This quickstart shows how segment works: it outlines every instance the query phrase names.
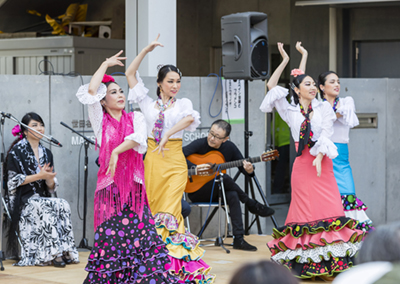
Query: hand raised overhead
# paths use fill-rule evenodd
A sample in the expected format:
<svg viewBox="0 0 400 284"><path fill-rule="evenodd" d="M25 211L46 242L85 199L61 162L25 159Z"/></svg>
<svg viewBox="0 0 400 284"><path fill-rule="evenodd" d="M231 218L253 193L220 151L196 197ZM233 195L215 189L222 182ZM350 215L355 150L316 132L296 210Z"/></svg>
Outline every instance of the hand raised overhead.
<svg viewBox="0 0 400 284"><path fill-rule="evenodd" d="M157 46L165 47L159 42L158 41L158 40L160 36L160 34L158 34L155 40L150 43L146 48L146 51L149 52L153 51Z"/></svg>
<svg viewBox="0 0 400 284"><path fill-rule="evenodd" d="M299 53L303 55L303 54L307 54L308 52L302 45L302 44L299 40L296 44L296 48L299 52Z"/></svg>
<svg viewBox="0 0 400 284"><path fill-rule="evenodd" d="M123 49L116 54L109 58L106 58L106 62L108 67L110 67L118 65L120 66L124 66L124 64L120 61L128 59L126 58L128 57L121 57L119 56L123 53Z"/></svg>
<svg viewBox="0 0 400 284"><path fill-rule="evenodd" d="M281 55L283 60L289 60L289 56L288 55L284 49L284 47L283 49L284 44L280 42L277 43L278 49Z"/></svg>

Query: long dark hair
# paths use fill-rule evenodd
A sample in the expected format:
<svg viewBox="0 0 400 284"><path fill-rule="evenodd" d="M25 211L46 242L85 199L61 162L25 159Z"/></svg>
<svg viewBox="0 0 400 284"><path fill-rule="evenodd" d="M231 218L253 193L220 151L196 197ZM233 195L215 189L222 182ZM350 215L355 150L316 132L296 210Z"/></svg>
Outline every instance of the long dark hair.
<svg viewBox="0 0 400 284"><path fill-rule="evenodd" d="M334 74L339 77L336 72L332 71L328 71L323 73L318 76L318 80L317 85L321 98L324 98L324 93L320 87L320 85L325 85L325 83L328 75L329 76L330 74Z"/></svg>
<svg viewBox="0 0 400 284"><path fill-rule="evenodd" d="M33 120L37 121L45 125L42 118L37 113L33 112L28 112L30 113L25 114L23 118L21 120L22 123L28 126L32 119ZM21 130L22 138L18 136L12 143L10 147L7 152L7 155L5 156L8 156L8 154L14 146L17 143L24 138L25 138L25 133L24 133L27 129L26 127L21 124L20 126Z"/></svg>
<svg viewBox="0 0 400 284"><path fill-rule="evenodd" d="M299 104L299 97L297 93L296 93L294 89L296 86L299 90L300 89L300 85L302 82L306 77L310 77L313 78L311 76L306 74L301 74L303 75L299 75L293 79L291 87L292 91L293 98L296 105Z"/></svg>
<svg viewBox="0 0 400 284"><path fill-rule="evenodd" d="M162 83L166 76L169 72L176 72L180 77L180 78L182 77L182 73L180 71L176 66L172 65L164 65L159 69L157 77L157 83ZM157 87L157 96L160 97L160 87Z"/></svg>

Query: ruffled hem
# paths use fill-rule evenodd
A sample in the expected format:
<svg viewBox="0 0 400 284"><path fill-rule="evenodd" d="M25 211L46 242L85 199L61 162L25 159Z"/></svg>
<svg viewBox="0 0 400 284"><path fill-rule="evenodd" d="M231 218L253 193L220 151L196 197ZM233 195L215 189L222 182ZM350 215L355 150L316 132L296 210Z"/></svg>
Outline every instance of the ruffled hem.
<svg viewBox="0 0 400 284"><path fill-rule="evenodd" d="M136 71L135 76L138 82L133 88L129 89L128 99L129 103L138 103L147 97L147 93L149 92L149 89L146 88L140 76L138 71Z"/></svg>
<svg viewBox="0 0 400 284"><path fill-rule="evenodd" d="M323 136L320 136L314 145L310 150L310 154L317 157L318 153L321 153L332 159L336 158L338 155L338 153L336 145L329 139Z"/></svg>
<svg viewBox="0 0 400 284"><path fill-rule="evenodd" d="M168 266L169 271L176 275L186 283L192 281L193 281L199 284L206 284L213 283L215 279L215 275L208 273L211 269L203 260L186 262L182 260L176 259L172 257L169 257L171 262L169 268Z"/></svg>
<svg viewBox="0 0 400 284"><path fill-rule="evenodd" d="M179 224L175 216L168 213L157 213L154 217L157 231L167 245L168 253L171 263L171 265L169 269L172 274L179 277L181 282L179 283L185 283L193 281L199 284L204 284L213 283L215 276L209 273L211 267L209 266L201 259L204 254L204 250L198 246L200 243L198 237L186 231L184 234L178 232Z"/></svg>
<svg viewBox="0 0 400 284"><path fill-rule="evenodd" d="M97 103L106 96L107 90L107 88L105 84L101 83L97 91L97 95L92 95L88 94L89 84L87 84L80 86L76 94L77 97L79 101L83 104L88 104L88 105Z"/></svg>
<svg viewBox="0 0 400 284"><path fill-rule="evenodd" d="M275 228L273 229L273 233L272 235L274 239L276 239L290 235L295 238L299 238L304 234L317 234L323 231L339 231L346 227L351 228L349 229L354 229L357 223L356 221L350 218L344 217L335 218L324 220L320 220L303 224L293 224L281 227L277 229Z"/></svg>
<svg viewBox="0 0 400 284"><path fill-rule="evenodd" d="M341 195L342 203L344 211L357 210L365 210L369 208L355 195L351 194L347 195Z"/></svg>
<svg viewBox="0 0 400 284"><path fill-rule="evenodd" d="M164 243L158 235L154 227L154 221L146 205L142 220L137 214L126 207L121 213L114 216L109 220L104 222L97 228L94 238L94 246L89 256L85 270L89 273L84 283L134 283L138 282L143 283L177 283L179 279L174 279L174 276L169 274L167 266L169 265L168 251Z"/></svg>
<svg viewBox="0 0 400 284"><path fill-rule="evenodd" d="M263 112L272 112L275 105L275 101L285 98L285 99L289 92L289 90L280 86L275 86L275 87L270 90L269 90L261 104L260 109Z"/></svg>
<svg viewBox="0 0 400 284"><path fill-rule="evenodd" d="M354 265L354 261L353 257L346 256L344 257L332 258L328 260L318 261L320 262L299 263L294 260L279 262L280 263L291 270L295 275L297 277L303 279L311 278L315 276L333 276L339 273L347 270Z"/></svg>
<svg viewBox="0 0 400 284"><path fill-rule="evenodd" d="M280 252L276 254L270 258L277 262L279 261L282 262L294 260L298 263L307 263L312 262L317 263L323 260L329 260L332 258L344 257L348 256L353 257L357 253L361 246L361 242L354 243L350 242L338 242L333 244L329 244L325 246L307 249L298 248L294 250L288 250Z"/></svg>
<svg viewBox="0 0 400 284"><path fill-rule="evenodd" d="M284 237L270 241L268 244L269 249L271 250L273 255L290 250L302 249L304 250L327 246L328 245L332 245L339 242L349 242L353 243L361 240L363 235L362 231L357 232L359 231L345 227L339 231L325 231L319 232L315 234L304 234L298 238L294 238L289 234Z"/></svg>
<svg viewBox="0 0 400 284"><path fill-rule="evenodd" d="M371 226L372 222L369 218L366 213L366 211L368 208L365 203L359 199L356 195L342 195L341 197L345 215L347 217L358 221L358 223L356 227L355 228L364 232L368 232L373 230L375 229L372 225Z"/></svg>

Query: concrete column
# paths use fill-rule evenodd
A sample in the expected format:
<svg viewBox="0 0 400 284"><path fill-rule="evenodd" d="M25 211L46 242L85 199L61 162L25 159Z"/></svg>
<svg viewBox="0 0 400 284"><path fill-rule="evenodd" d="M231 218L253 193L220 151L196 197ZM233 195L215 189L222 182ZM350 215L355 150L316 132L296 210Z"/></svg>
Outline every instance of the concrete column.
<svg viewBox="0 0 400 284"><path fill-rule="evenodd" d="M126 34L127 64L129 64L140 51L152 41L156 38L159 32L161 35L159 40L165 47L159 47L145 57L139 69L141 76L156 76L158 71L156 67L160 64L171 64L176 65L177 35L177 4L176 0L126 0Z"/></svg>
<svg viewBox="0 0 400 284"><path fill-rule="evenodd" d="M332 71L337 72L337 23L336 8L329 7L329 12L329 70Z"/></svg>

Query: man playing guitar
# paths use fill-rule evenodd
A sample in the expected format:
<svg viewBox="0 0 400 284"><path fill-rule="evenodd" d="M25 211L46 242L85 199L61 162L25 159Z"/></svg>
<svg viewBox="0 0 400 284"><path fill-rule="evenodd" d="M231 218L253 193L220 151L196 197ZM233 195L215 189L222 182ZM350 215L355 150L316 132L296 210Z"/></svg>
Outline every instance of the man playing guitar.
<svg viewBox="0 0 400 284"><path fill-rule="evenodd" d="M242 217L242 212L240 202L244 203L250 212L263 217L267 217L274 214L274 210L249 197L235 182L229 175L224 174L223 181L232 224L234 239L233 248L248 251L256 251L257 247L251 245L244 240L244 229ZM212 151L217 151L222 154L226 162L238 160L242 160L243 156L235 144L228 140L231 129L231 125L227 122L223 120L216 120L212 125L207 137L201 138L194 141L183 148L183 152L186 158L193 154L206 154ZM213 179L196 191L188 194L191 201L196 202L209 202L212 190ZM243 160L243 166L237 167L242 173L250 177L254 176L254 170L253 165L249 162ZM207 163L195 165L187 159L188 167L190 169L196 168L197 170L210 169L213 163ZM213 194L213 202L218 202L218 190L215 186Z"/></svg>

